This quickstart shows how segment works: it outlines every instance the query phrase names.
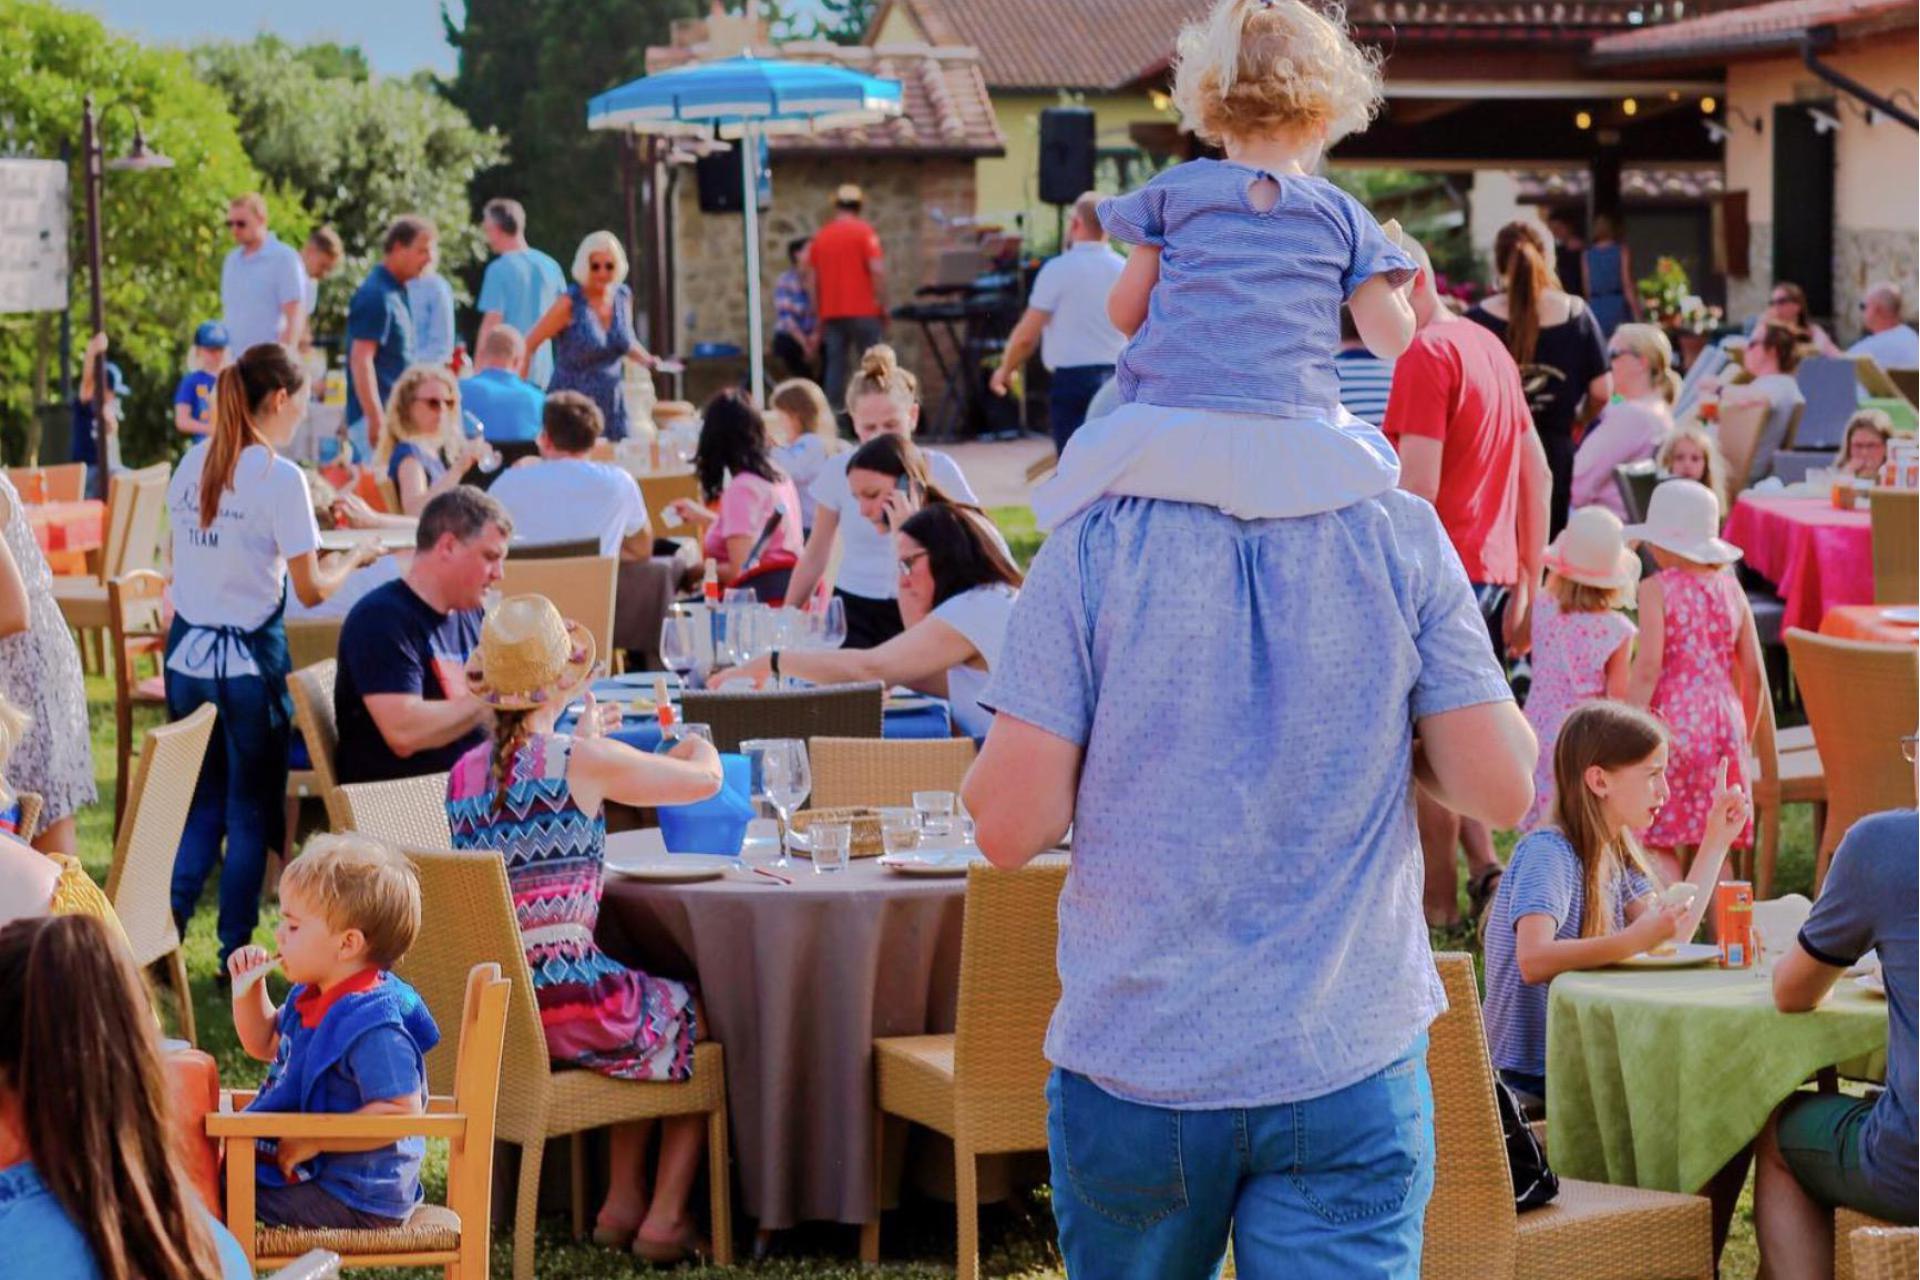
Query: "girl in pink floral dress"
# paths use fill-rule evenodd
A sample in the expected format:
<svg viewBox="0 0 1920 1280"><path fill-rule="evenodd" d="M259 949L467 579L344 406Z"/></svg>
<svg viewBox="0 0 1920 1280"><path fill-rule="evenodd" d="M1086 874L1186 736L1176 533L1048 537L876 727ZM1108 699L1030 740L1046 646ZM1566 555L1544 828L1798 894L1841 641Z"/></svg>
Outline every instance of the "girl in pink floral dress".
<svg viewBox="0 0 1920 1280"><path fill-rule="evenodd" d="M1661 571L1641 584L1639 596L1640 641L1630 677L1628 701L1647 707L1666 723L1671 737L1667 778L1671 795L1641 839L1669 883L1682 877L1681 848L1691 851L1702 839L1720 761L1729 762L1728 783L1746 788L1747 748L1758 712L1760 653L1754 622L1744 594L1726 567L1741 557L1739 549L1717 537L1718 503L1711 491L1694 480L1668 480L1655 489L1645 524L1625 528L1626 537L1648 544ZM1732 845L1740 849L1751 845L1751 821Z"/></svg>
<svg viewBox="0 0 1920 1280"><path fill-rule="evenodd" d="M1620 611L1629 601L1640 571L1639 559L1625 547L1620 520L1607 508L1587 507L1574 513L1562 533L1547 549L1545 589L1534 609L1532 681L1524 712L1539 741L1534 800L1521 825L1529 831L1552 812L1554 745L1562 724L1577 706L1594 699L1625 697L1635 625Z"/></svg>

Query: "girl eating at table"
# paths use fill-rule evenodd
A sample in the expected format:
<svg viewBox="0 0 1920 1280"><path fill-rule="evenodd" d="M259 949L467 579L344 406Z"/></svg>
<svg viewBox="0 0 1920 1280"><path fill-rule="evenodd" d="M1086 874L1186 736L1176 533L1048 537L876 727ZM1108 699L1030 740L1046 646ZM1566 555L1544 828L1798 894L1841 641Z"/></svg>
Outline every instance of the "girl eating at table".
<svg viewBox="0 0 1920 1280"><path fill-rule="evenodd" d="M1626 700L1657 715L1672 732L1671 798L1642 837L1663 874L1672 880L1682 874L1681 850L1703 843L1712 805L1714 770L1718 761L1732 760L1736 783L1744 785L1747 750L1759 711L1761 657L1754 621L1744 592L1726 567L1741 558L1741 550L1716 536L1720 512L1711 490L1692 480L1669 480L1655 489L1645 522L1622 531L1649 548L1660 572L1640 584L1638 610L1639 638ZM1748 847L1750 831L1735 832L1735 845Z"/></svg>
<svg viewBox="0 0 1920 1280"><path fill-rule="evenodd" d="M1715 496L1721 519L1724 520L1730 509L1730 491L1725 460L1711 434L1696 422L1689 421L1676 426L1665 438L1655 459L1659 473L1663 478L1692 480L1707 486Z"/></svg>
<svg viewBox="0 0 1920 1280"><path fill-rule="evenodd" d="M1692 875L1692 902L1659 893L1660 880L1632 833L1654 821L1669 801L1669 742L1667 729L1647 712L1616 701L1596 700L1575 709L1562 726L1552 754L1555 791L1552 822L1520 839L1482 923L1485 963L1485 1026L1494 1067L1530 1108L1546 1099L1547 984L1560 973L1610 966L1673 941L1689 940L1699 925L1733 838L1746 824L1750 809L1742 787L1728 780L1728 759L1720 760Z"/></svg>

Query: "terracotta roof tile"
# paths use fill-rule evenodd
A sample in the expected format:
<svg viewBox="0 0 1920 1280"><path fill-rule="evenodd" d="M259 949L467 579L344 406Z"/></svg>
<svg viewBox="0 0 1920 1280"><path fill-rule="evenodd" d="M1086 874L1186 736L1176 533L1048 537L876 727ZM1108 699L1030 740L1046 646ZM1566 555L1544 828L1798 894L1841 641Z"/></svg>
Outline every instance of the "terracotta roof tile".
<svg viewBox="0 0 1920 1280"><path fill-rule="evenodd" d="M1629 61L1644 57L1660 59L1723 54L1776 36L1783 46L1810 28L1822 26L1914 27L1916 10L1913 0L1775 0L1769 3L1722 11L1668 25L1607 36L1595 42L1590 55L1598 62Z"/></svg>

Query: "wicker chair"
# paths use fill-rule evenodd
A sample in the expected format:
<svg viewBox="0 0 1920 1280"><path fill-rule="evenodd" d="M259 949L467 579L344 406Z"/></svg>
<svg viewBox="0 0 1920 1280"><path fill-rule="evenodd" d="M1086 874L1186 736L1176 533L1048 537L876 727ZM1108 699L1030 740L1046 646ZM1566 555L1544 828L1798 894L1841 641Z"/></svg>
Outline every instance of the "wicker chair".
<svg viewBox="0 0 1920 1280"><path fill-rule="evenodd" d="M1710 1205L1706 1198L1564 1179L1556 1201L1522 1215L1515 1212L1511 1177L1493 1092L1493 1072L1486 1044L1471 956L1447 952L1435 958L1448 997L1448 1009L1430 1027L1428 1057L1434 1097L1435 1187L1426 1212L1422 1280L1484 1280L1489 1277L1535 1280L1708 1280L1715 1276Z"/></svg>
<svg viewBox="0 0 1920 1280"><path fill-rule="evenodd" d="M83 635L103 635L110 626L110 604L107 592L108 582L135 569L157 570L159 546L170 467L164 464L109 477L105 538L98 575L54 578L53 595L67 623Z"/></svg>
<svg viewBox="0 0 1920 1280"><path fill-rule="evenodd" d="M340 636L344 626L344 618L287 619L285 626L292 669L298 670L337 657Z"/></svg>
<svg viewBox="0 0 1920 1280"><path fill-rule="evenodd" d="M638 477L638 482L651 526L658 535L664 536L671 531L664 518L668 506L682 498L700 501L702 497L696 473L690 471Z"/></svg>
<svg viewBox="0 0 1920 1280"><path fill-rule="evenodd" d="M980 1155L1045 1149L1048 1141L1045 1087L1049 1066L1042 1051L1047 1025L1061 992L1053 961L1057 937L1057 900L1067 872L1063 864L1042 864L1011 871L982 867L968 871L955 1033L875 1039L875 1217L861 1229L861 1261L878 1261L885 1118L890 1114L930 1128L952 1139L955 1156L955 1199L958 1218L957 1280L973 1280L979 1273L976 1159Z"/></svg>
<svg viewBox="0 0 1920 1280"><path fill-rule="evenodd" d="M755 738L861 737L875 739L882 737L884 686L877 682L778 691L686 690L681 696L683 722L708 724L718 751L737 752L742 741Z"/></svg>
<svg viewBox="0 0 1920 1280"><path fill-rule="evenodd" d="M1781 843L1781 810L1786 804L1812 804L1816 831L1823 823L1826 810L1826 782L1823 764L1808 727L1779 730L1764 664L1760 670L1759 717L1753 740L1753 763L1748 772L1752 794L1756 838L1752 849L1736 855L1736 863L1743 863L1742 872L1752 883L1756 900L1769 898Z"/></svg>
<svg viewBox="0 0 1920 1280"><path fill-rule="evenodd" d="M134 960L143 970L164 958L179 1006L181 1028L188 1042L197 1044L193 1005L180 941L171 910L171 886L176 856L217 713L212 704L205 704L183 719L146 732L123 822L117 832L113 859L105 891L126 933Z"/></svg>
<svg viewBox="0 0 1920 1280"><path fill-rule="evenodd" d="M158 657L164 646L166 627L163 615L167 582L160 573L150 570L136 570L107 581L107 622L112 653L115 696L116 764L115 830L125 811L129 765L134 734L133 720L135 707L165 707L164 673L158 670ZM149 656L156 658L156 674L145 679L138 677L138 661Z"/></svg>
<svg viewBox="0 0 1920 1280"><path fill-rule="evenodd" d="M464 974L473 963L497 963L513 984L501 1070L496 1137L521 1147L513 1252L515 1280L532 1280L534 1262L535 1220L544 1147L549 1138L573 1135L573 1216L576 1235L584 1230L582 1135L589 1130L626 1122L689 1114L707 1115L711 1227L715 1263L728 1266L732 1261L728 1141L724 1056L719 1045L704 1041L695 1047L693 1077L684 1083L640 1083L617 1080L588 1070L554 1070L548 1053L501 856L494 852L409 851L421 879L423 929L396 971L419 991L443 1026L457 1004ZM453 1047L444 1041L428 1058L429 1084L440 1089L451 1075Z"/></svg>
<svg viewBox="0 0 1920 1280"><path fill-rule="evenodd" d="M15 834L21 841L30 843L39 832L40 819L44 809L44 799L41 794L33 792L17 792L15 798L20 807L20 813Z"/></svg>
<svg viewBox="0 0 1920 1280"><path fill-rule="evenodd" d="M438 849L451 846L452 840L445 804L448 775L441 773L396 780L342 785L335 790L347 829L382 840L399 847Z"/></svg>
<svg viewBox="0 0 1920 1280"><path fill-rule="evenodd" d="M895 740L868 738L815 737L809 745L813 790L810 804L817 808L909 806L914 792L940 790L957 793L977 752L971 739Z"/></svg>
<svg viewBox="0 0 1920 1280"><path fill-rule="evenodd" d="M509 547L509 560L522 562L536 560L594 558L600 555L601 542L597 537L574 540L536 543L512 542Z"/></svg>
<svg viewBox="0 0 1920 1280"><path fill-rule="evenodd" d="M348 829L348 824L337 793L339 785L334 761L339 744L334 702L338 660L329 660L291 672L288 682L296 724L308 749L314 788L326 806L330 828L336 831Z"/></svg>
<svg viewBox="0 0 1920 1280"><path fill-rule="evenodd" d="M1882 604L1911 604L1920 599L1920 494L1912 490L1877 488L1870 492L1871 539L1875 602Z"/></svg>
<svg viewBox="0 0 1920 1280"><path fill-rule="evenodd" d="M495 1118L510 986L496 964L475 965L467 976L459 1022L458 1047L451 1096L431 1098L426 1115L363 1116L347 1114L240 1111L251 1094L227 1093L221 1111L206 1117L208 1136L225 1141L227 1226L240 1243L251 1267L288 1262L318 1248L345 1255L355 1268L440 1265L449 1280L486 1280L491 1230L491 1187ZM402 1226L376 1229L311 1229L255 1225L257 1139L307 1137L342 1140L414 1137L441 1138L449 1143L447 1205L420 1204Z"/></svg>
<svg viewBox="0 0 1920 1280"><path fill-rule="evenodd" d="M1920 1270L1920 1229L1896 1226L1847 1208L1836 1209L1834 1228L1835 1252L1834 1280L1911 1280Z"/></svg>
<svg viewBox="0 0 1920 1280"><path fill-rule="evenodd" d="M1828 808L1819 836L1814 888L1817 897L1832 854L1851 825L1866 814L1912 806L1914 773L1901 757L1900 737L1914 732L1920 693L1920 656L1911 645L1888 645L1833 638L1791 628L1785 639L1825 773Z"/></svg>
<svg viewBox="0 0 1920 1280"><path fill-rule="evenodd" d="M550 598L563 617L580 622L594 638L597 662L611 661L616 589L619 565L617 557L595 555L577 558L506 561L500 588L504 595L537 594Z"/></svg>

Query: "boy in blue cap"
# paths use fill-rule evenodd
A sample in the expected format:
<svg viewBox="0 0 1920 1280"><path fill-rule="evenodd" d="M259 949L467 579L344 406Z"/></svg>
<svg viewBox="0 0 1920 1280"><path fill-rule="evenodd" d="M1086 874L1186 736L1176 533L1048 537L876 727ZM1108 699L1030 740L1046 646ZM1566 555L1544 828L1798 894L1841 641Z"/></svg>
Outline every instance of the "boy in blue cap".
<svg viewBox="0 0 1920 1280"><path fill-rule="evenodd" d="M222 323L210 321L199 325L195 333L191 358L194 366L181 380L174 395L174 416L177 429L187 436L204 436L211 430L213 407L218 374L225 364L230 341L228 332Z"/></svg>

